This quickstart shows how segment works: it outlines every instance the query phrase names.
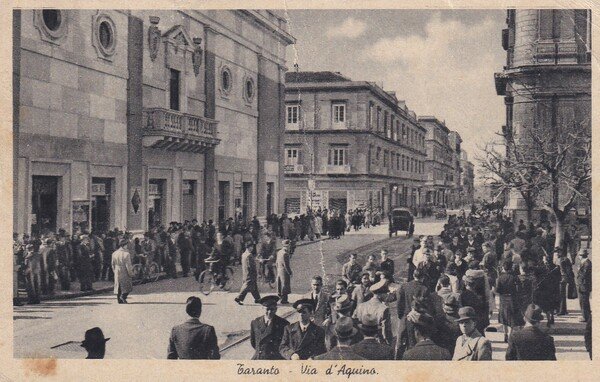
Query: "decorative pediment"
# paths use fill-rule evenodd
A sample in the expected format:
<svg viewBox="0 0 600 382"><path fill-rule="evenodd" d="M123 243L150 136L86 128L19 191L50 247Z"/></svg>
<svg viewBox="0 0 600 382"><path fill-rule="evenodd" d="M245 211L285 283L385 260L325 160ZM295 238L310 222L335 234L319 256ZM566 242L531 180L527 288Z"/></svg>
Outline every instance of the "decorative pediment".
<svg viewBox="0 0 600 382"><path fill-rule="evenodd" d="M182 25L176 25L171 28L162 34L166 42L170 42L176 45L188 47L190 50L194 46L193 41L186 30Z"/></svg>

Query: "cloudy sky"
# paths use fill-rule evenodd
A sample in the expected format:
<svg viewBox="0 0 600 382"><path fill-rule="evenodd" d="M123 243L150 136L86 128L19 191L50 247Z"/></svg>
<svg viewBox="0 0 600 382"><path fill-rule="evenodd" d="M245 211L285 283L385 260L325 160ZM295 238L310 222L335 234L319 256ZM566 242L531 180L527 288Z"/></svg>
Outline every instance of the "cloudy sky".
<svg viewBox="0 0 600 382"><path fill-rule="evenodd" d="M487 141L495 139L494 133L499 130L504 121L504 108L503 99L495 93L493 73L502 70L506 57L501 45L501 31L505 26L506 11L498 10L430 10L290 10L288 14L290 31L297 39L296 45L288 48L288 67L292 70L296 61L302 71L338 71L354 80L365 80L383 84L384 89L396 91L398 98L406 100L408 106L419 115L435 115L441 120L445 120L450 129L458 131L464 141L463 146L474 163L478 148Z"/></svg>

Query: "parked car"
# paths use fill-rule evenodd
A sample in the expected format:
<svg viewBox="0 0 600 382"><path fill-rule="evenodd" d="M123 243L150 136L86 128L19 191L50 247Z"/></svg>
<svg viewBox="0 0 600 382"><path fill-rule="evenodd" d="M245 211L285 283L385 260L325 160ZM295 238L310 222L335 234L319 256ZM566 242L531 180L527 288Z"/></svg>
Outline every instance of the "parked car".
<svg viewBox="0 0 600 382"><path fill-rule="evenodd" d="M397 237L397 231L407 231L407 236L411 236L414 231L414 218L410 210L406 208L401 207L392 209L389 215L389 237L391 237L394 233Z"/></svg>

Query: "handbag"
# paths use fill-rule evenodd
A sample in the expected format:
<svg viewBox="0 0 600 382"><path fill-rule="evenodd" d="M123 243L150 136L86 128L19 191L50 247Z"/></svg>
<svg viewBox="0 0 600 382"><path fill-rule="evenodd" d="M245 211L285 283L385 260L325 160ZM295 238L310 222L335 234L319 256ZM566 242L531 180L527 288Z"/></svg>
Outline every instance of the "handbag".
<svg viewBox="0 0 600 382"><path fill-rule="evenodd" d="M578 298L577 289L574 283L573 282L569 282L568 284L567 291L567 295L568 299L576 299Z"/></svg>

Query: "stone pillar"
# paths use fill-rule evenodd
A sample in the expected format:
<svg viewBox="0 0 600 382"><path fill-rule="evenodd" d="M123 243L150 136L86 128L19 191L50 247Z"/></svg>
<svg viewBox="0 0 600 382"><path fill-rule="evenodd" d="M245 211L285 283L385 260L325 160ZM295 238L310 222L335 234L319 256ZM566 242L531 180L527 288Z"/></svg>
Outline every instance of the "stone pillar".
<svg viewBox="0 0 600 382"><path fill-rule="evenodd" d="M143 182L143 157L142 139L143 135L143 54L143 20L130 15L128 22L128 75L127 92L127 140L128 154L127 177L127 230L134 232L143 230L146 213L146 194Z"/></svg>
<svg viewBox="0 0 600 382"><path fill-rule="evenodd" d="M20 122L19 118L20 112L20 74L21 30L21 10L13 10L13 87L13 163L13 232L19 232L18 221L19 215L28 214L30 211L18 211L18 205L19 196L18 187L18 174L19 134Z"/></svg>
<svg viewBox="0 0 600 382"><path fill-rule="evenodd" d="M205 27L205 100L204 116L208 118L215 119L216 113L216 106L215 102L216 92L216 86L215 47L216 31L209 27ZM204 208L203 219L207 221L210 219L216 220L215 205L216 207L216 198L215 187L216 183L215 160L215 148L213 147L205 151L204 172Z"/></svg>

